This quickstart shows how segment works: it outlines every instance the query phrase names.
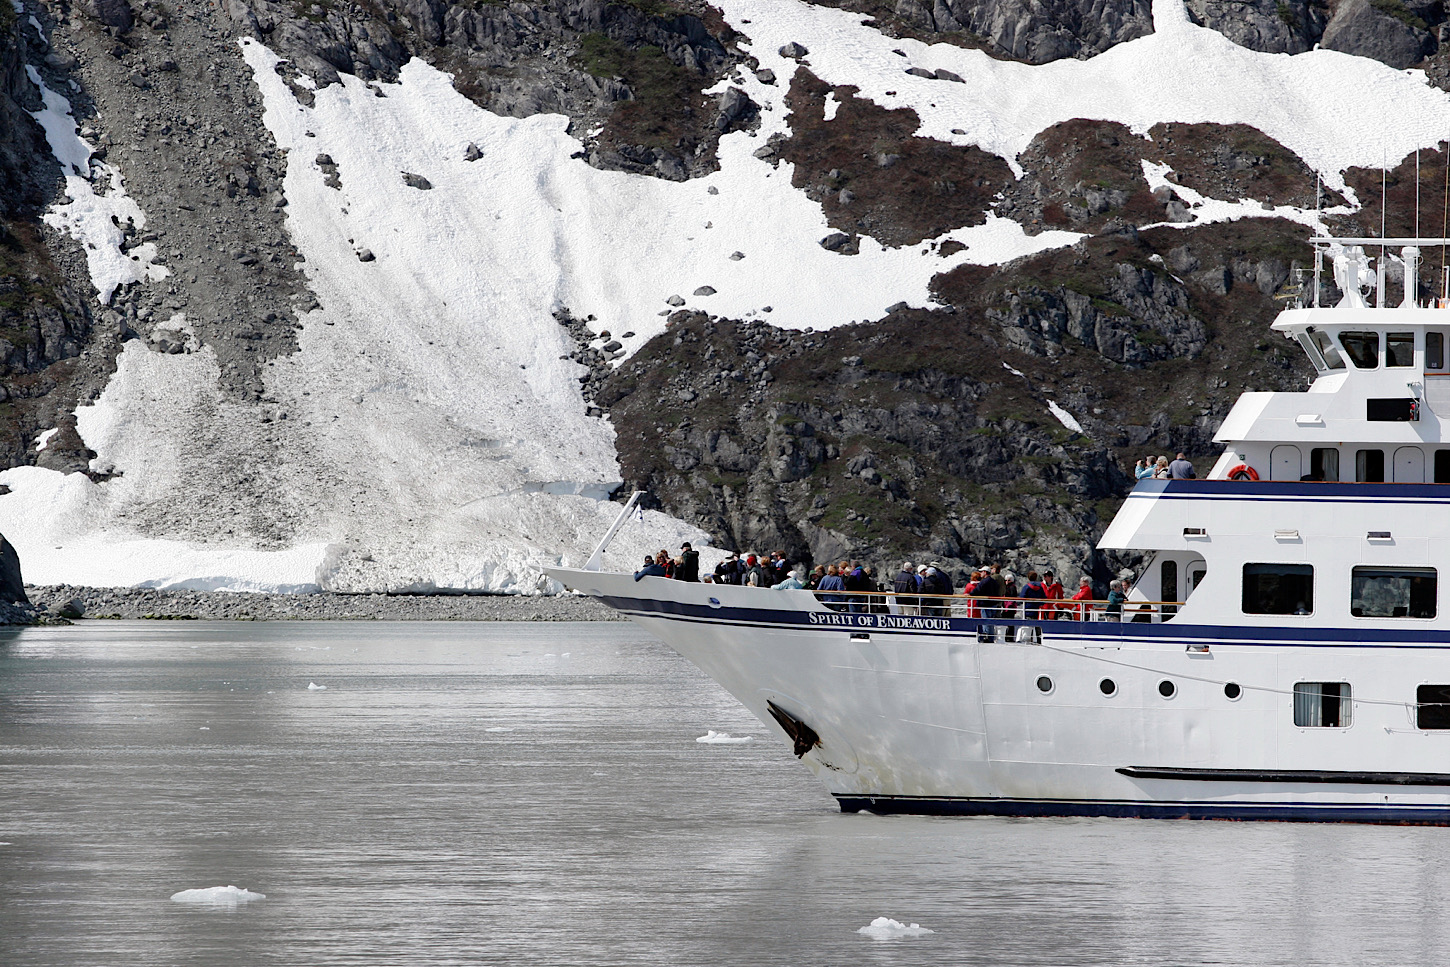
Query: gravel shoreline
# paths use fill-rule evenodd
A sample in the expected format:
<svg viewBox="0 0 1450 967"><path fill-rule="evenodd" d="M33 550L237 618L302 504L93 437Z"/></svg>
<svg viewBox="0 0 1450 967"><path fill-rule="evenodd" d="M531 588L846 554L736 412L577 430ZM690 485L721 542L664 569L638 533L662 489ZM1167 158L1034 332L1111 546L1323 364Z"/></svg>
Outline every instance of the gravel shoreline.
<svg viewBox="0 0 1450 967"><path fill-rule="evenodd" d="M627 620L595 599L571 595L547 596L498 595L277 594L64 586L26 586L26 592L35 609L48 616L75 617L65 606L74 602L83 619L218 620L583 621Z"/></svg>

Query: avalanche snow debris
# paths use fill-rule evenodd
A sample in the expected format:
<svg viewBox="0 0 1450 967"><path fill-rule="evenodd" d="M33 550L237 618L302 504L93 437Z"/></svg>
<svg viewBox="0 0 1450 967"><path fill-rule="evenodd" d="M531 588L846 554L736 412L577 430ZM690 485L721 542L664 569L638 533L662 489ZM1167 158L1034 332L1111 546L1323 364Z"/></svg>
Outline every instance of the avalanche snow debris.
<svg viewBox="0 0 1450 967"><path fill-rule="evenodd" d="M43 108L30 114L43 128L52 152L64 171L68 203L54 205L42 218L47 224L72 236L83 245L90 274L101 304L109 304L116 287L141 280L158 281L171 274L165 266L153 264L159 252L151 241L122 250L127 234L121 226L129 223L137 233L146 227L146 219L136 202L125 193L121 171L106 163L91 160L92 147L78 135L69 100L47 87L34 66L26 66L27 75L41 92ZM92 180L106 186L105 194L96 193Z"/></svg>
<svg viewBox="0 0 1450 967"><path fill-rule="evenodd" d="M828 84L857 86L859 95L889 109L913 108L922 120L917 135L981 148L1003 157L1020 177L1016 158L1040 131L1073 117L1119 122L1141 135L1160 122L1247 124L1278 140L1324 176L1327 186L1344 193L1343 171L1350 166L1378 167L1387 156L1391 165L1419 147L1434 146L1450 128L1450 97L1429 85L1424 71L1394 69L1376 61L1323 49L1292 55L1260 53L1237 45L1219 32L1191 24L1182 0L1153 0L1154 32L1086 60L1065 59L1038 66L995 60L981 51L885 36L868 24L869 16L797 0L721 0L720 7L730 24L750 37L742 46L764 66L790 77L797 65L776 52L794 36L813 36L810 70ZM905 75L894 48L904 51L915 66L949 72L965 81L959 86Z"/></svg>

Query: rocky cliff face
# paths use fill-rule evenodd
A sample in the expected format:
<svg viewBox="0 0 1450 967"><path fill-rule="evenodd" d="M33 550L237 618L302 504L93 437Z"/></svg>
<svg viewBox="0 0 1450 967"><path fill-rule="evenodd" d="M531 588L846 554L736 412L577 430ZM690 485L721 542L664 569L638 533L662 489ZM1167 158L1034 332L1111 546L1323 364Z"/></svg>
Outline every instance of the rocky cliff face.
<svg viewBox="0 0 1450 967"><path fill-rule="evenodd" d="M762 146L756 157L790 166L792 183L819 203L833 231L820 244L849 258L865 236L901 248L1001 215L1028 230L1088 233L1079 244L994 267L963 265L934 279L935 304L819 334L678 310L668 331L615 369L583 344L578 357L596 367L585 392L616 426L627 485L648 489L659 506L743 550L784 548L796 559L933 557L965 566L988 558L1105 571L1092 546L1126 487L1134 458L1185 449L1205 468L1215 452L1211 433L1240 391L1301 386L1307 365L1265 329L1310 259L1303 225L1268 218L1201 226L1175 185L1213 199L1313 207L1316 176L1287 148L1252 128L1207 124L1161 124L1142 137L1115 123L1072 119L1041 133L1018 159L1020 177L999 156L918 136L920 118L823 82L808 69L761 81L789 85L791 135ZM137 339L157 353L215 352L219 403L267 407L262 368L296 350L299 320L315 303L287 231L282 181L291 160L273 146L235 39L252 35L291 61L285 76L302 102L343 74L388 81L414 56L452 72L457 90L499 115L565 114L583 146L578 162L681 182L712 170L720 135L756 124L759 108L725 77L758 67L718 11L701 0L564 0L500 3L435 0L226 0L218 6L170 5L144 0L26 1L23 15L0 3L0 450L7 465L29 463L103 476L75 431L74 409L104 388L122 342ZM1030 64L1090 57L1153 31L1150 0L840 0L891 34L959 44ZM31 113L42 106L27 67L68 97L85 134L118 166L149 224L125 228L129 244L154 243L171 275L161 283L123 287L103 306L94 299L79 245L40 221L63 191L62 176ZM1189 0L1195 21L1257 51L1296 53L1320 46L1450 77L1439 39L1445 3L1392 0ZM245 502L246 473L221 461L200 487L236 517L239 536L280 544L289 540L284 500L262 493ZM1350 174L1366 209L1337 226L1358 231L1377 224L1377 173ZM1426 211L1441 204L1443 157L1425 152L1420 186ZM1414 168L1405 162L1388 179L1395 220L1414 191ZM188 526L161 507L140 523L183 534ZM256 427L256 449L273 447L283 432L269 417ZM1171 166L1169 184L1150 190L1143 164ZM1071 431L1041 404L1050 398L1082 427ZM922 256L937 259L961 248L949 241ZM59 431L38 451L33 439L52 426Z"/></svg>

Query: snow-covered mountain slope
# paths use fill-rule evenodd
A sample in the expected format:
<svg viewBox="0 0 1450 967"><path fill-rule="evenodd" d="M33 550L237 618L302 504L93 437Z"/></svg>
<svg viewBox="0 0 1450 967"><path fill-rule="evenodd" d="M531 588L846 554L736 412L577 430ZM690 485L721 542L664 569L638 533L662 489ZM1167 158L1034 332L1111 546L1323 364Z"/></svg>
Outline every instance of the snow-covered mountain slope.
<svg viewBox="0 0 1450 967"><path fill-rule="evenodd" d="M1088 60L1024 66L955 46L888 38L854 14L793 0L724 0L720 8L764 73L742 69L719 87L738 86L760 108L760 127L720 138L716 173L682 182L596 169L579 158L583 147L561 116L499 117L461 96L444 73L416 58L389 84L345 75L300 101L265 44L241 41L274 146L286 153L285 223L318 306L302 315L296 350L262 366L263 400L243 400L222 390L232 365L178 313L167 324L193 351L164 354L129 340L106 391L75 414L96 478L26 467L0 473L0 529L17 545L34 582L356 590L444 587L533 591L543 563L580 560L616 512L604 498L622 480L613 425L588 413L570 335L555 314L586 320L598 347L617 339L622 360L662 337L674 306L796 330L828 329L883 316L891 306L930 307L932 280L960 265L991 265L1076 243L1078 232L1035 231L987 212L985 223L897 249L862 234L857 255L821 246L832 230L820 205L792 184L793 169L758 149L792 132L785 96L797 64L886 108L915 110L923 137L986 149L1012 164L1037 134L1070 117L1119 121L1140 133L1163 121L1246 124L1271 135L1345 192L1344 168L1396 160L1450 131L1450 100L1421 74L1323 50L1292 56L1253 53L1187 21L1180 0L1154 0L1155 32ZM707 538L700 530L652 511L619 539L606 566L635 567L642 552ZM156 250L120 252L121 238L77 227L103 257L91 265L98 290L132 280L116 277L113 254L127 258L140 280ZM61 101L46 97L57 158L87 162L89 148L63 129ZM1313 214L1243 205L1203 209L1204 221L1278 213L1312 224ZM1144 186L1172 190L1161 168L1144 165ZM661 426L677 417L675 399L657 400ZM794 41L810 48L803 61L780 50ZM118 188L119 168L96 171Z"/></svg>

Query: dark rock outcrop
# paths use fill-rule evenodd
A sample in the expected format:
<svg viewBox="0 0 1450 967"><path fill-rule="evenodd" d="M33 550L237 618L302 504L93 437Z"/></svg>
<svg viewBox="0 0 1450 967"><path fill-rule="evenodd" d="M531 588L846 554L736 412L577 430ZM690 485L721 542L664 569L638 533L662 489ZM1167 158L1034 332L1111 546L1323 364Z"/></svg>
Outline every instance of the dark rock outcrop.
<svg viewBox="0 0 1450 967"><path fill-rule="evenodd" d="M22 577L20 560L17 552L7 539L0 535L0 601L11 604L30 604L26 594Z"/></svg>
<svg viewBox="0 0 1450 967"><path fill-rule="evenodd" d="M1393 67L1403 68L1416 64L1434 52L1437 45L1428 23L1399 0L1342 0L1323 32L1321 43L1324 48L1377 59Z"/></svg>

